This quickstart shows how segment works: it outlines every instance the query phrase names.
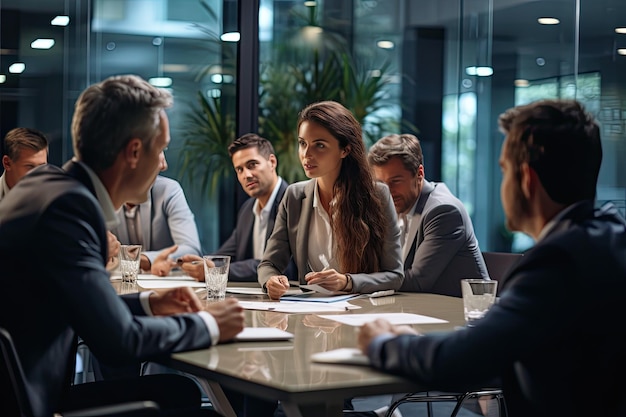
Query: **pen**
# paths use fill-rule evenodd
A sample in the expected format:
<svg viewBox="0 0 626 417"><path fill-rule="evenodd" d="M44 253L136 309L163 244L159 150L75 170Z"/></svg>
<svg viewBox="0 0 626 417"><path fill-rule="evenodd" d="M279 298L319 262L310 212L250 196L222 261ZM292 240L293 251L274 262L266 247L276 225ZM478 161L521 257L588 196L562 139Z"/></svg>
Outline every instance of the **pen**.
<svg viewBox="0 0 626 417"><path fill-rule="evenodd" d="M176 262L178 265L182 265L184 262L182 258L178 258L176 261ZM198 260L189 262L192 265L197 265L201 263L201 261L196 261Z"/></svg>

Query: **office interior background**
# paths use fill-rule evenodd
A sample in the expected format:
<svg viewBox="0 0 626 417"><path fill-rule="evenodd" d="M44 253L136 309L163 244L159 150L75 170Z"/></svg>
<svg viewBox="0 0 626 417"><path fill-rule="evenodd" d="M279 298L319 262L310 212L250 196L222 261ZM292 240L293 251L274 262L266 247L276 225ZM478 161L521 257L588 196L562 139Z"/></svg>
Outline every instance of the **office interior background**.
<svg viewBox="0 0 626 417"><path fill-rule="evenodd" d="M521 251L533 244L528 237L506 231L499 195L500 173L498 158L503 138L497 127L497 116L509 107L544 98L570 98L580 100L601 124L604 153L598 188L598 204L612 200L624 214L626 203L626 0L61 0L0 0L0 132L2 137L15 126L40 128L50 139L49 162L60 165L73 155L70 128L74 102L84 87L115 74L135 73L172 92L176 102L170 113L172 141L166 153L169 169L163 174L181 181L196 220L205 253L213 251L232 232L238 206L245 197L234 175L225 147L235 136L254 131L272 140L278 154L280 174L291 182L304 178L296 153L296 118L299 109L313 101L333 98L348 106L362 123L368 145L384 134L406 132L417 134L423 146L427 179L445 182L469 210L482 250Z"/></svg>

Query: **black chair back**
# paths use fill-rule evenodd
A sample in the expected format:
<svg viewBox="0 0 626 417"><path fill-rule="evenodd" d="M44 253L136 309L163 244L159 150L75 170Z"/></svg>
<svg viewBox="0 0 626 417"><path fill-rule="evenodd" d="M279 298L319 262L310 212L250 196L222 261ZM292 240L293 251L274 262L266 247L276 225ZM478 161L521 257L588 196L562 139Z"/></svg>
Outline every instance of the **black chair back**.
<svg viewBox="0 0 626 417"><path fill-rule="evenodd" d="M33 415L25 384L25 379L17 353L11 337L8 331L4 328L0 328L0 349L2 356L2 361L0 364L0 389L2 393L2 399L0 402L0 416L30 417Z"/></svg>

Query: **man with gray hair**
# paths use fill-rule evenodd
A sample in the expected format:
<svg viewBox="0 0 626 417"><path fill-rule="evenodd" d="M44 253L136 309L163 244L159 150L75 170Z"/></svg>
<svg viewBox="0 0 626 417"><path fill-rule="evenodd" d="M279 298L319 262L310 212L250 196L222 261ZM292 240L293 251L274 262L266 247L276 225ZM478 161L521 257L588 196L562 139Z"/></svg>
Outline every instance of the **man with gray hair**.
<svg viewBox="0 0 626 417"><path fill-rule="evenodd" d="M101 362L113 366L148 360L178 351L206 348L219 342L231 339L243 329L243 310L236 300L230 299L205 307L189 288L179 288L161 292L146 292L117 296L104 266L107 259L107 231L116 221L115 212L125 201L144 201L160 170L163 153L170 140L168 119L165 109L173 104L171 95L136 76L114 76L87 88L77 99L72 125L74 158L61 168L49 165L38 168L22 179L0 203L0 280L4 295L0 304L0 326L8 330L14 340L26 377L27 393L32 399L34 416L48 416L60 411L130 400L153 400L170 416L185 408L183 415L207 415L201 408L201 394L193 382L185 377L173 375L135 378L129 381L106 381L70 386L77 336L81 337Z"/></svg>
<svg viewBox="0 0 626 417"><path fill-rule="evenodd" d="M488 273L473 228L472 222L462 202L453 195L443 182L430 182L425 179L422 151L419 141L415 136L408 134L394 134L382 138L369 149L368 160L373 169L376 179L387 184L393 198L401 231L405 276L401 291L424 292L455 296L461 296L460 280L464 278L488 278Z"/></svg>
<svg viewBox="0 0 626 417"><path fill-rule="evenodd" d="M35 129L19 127L13 129L7 133L4 139L4 154L2 158L2 164L5 172L0 177L0 200L16 185L19 180L31 170L36 167L47 163L48 151L48 141L43 133Z"/></svg>

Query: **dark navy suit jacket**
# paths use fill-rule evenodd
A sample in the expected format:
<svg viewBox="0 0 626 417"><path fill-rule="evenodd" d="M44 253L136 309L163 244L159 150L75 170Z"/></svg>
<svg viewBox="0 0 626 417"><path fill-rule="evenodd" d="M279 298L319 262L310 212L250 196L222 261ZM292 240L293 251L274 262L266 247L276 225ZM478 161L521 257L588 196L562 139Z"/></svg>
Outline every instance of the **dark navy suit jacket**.
<svg viewBox="0 0 626 417"><path fill-rule="evenodd" d="M62 397L69 388L74 366L76 338L80 335L100 361L114 365L155 358L169 352L210 347L211 339L205 323L198 314L188 314L166 317L148 317L143 311L137 294L121 297L116 294L105 268L108 246L103 214L86 171L78 164L70 162L63 169L50 165L40 166L24 177L0 203L0 284L2 291L0 306L0 326L6 328L13 337L25 374L28 394L33 405L35 417L48 416L59 410Z"/></svg>

